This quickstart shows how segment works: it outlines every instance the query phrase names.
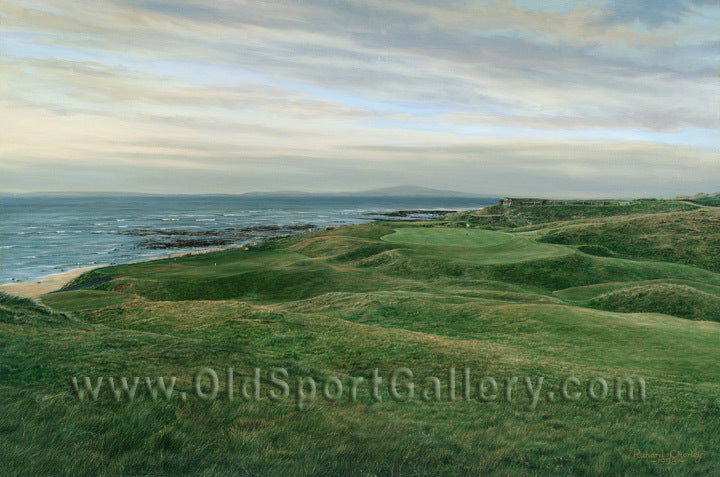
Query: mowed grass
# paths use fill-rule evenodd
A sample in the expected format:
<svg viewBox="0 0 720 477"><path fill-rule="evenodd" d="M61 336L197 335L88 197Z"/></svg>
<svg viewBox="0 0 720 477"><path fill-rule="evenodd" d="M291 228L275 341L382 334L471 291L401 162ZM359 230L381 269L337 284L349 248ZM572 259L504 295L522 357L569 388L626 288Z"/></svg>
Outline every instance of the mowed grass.
<svg viewBox="0 0 720 477"><path fill-rule="evenodd" d="M454 246L473 247L484 247L510 243L519 239L511 234L482 229L432 228L417 228L405 228L397 229L392 233L381 237L381 239L388 242L421 244L428 245Z"/></svg>
<svg viewBox="0 0 720 477"><path fill-rule="evenodd" d="M566 226L554 222L531 233L508 233L474 228L378 223L275 239L257 247L94 270L76 281L91 288L45 295L41 304L0 295L0 459L3 475L49 474L78 475L713 475L720 466L720 323L669 313L677 303L657 299L651 292L677 286L682 298L713 300L720 288L720 274L685 262L599 256L578 251L578 245L539 243L537 239ZM142 388L136 401L115 402L106 382L98 400L79 402L69 380L73 376L177 377L176 390L193 394L193 375L205 365L219 373L220 397L209 402L195 398L152 401ZM449 368L456 368L458 376L469 367L474 385L481 376L495 376L504 395L505 378L518 377L512 401L481 402L474 386L467 401L459 382L455 401L450 401ZM596 402L587 398L585 385L598 376L612 384L615 377L645 378L647 395L644 402L617 400L610 395ZM319 394L327 377L336 376L345 384L341 399L331 403L319 397L298 407L296 377L311 376L317 380ZM392 370L405 366L414 372L415 397L407 402L391 401L387 387ZM279 404L269 401L266 392L274 388L266 372L275 366L287 369L291 397ZM261 367L262 400L243 400L239 384ZM576 403L555 399L568 375L580 378L582 396ZM634 456L636 450L644 453L697 452L700 458L664 462ZM628 289L659 310L633 309L626 313L599 308L638 302ZM440 401L419 399L430 375L440 379ZM381 403L371 399L369 380L376 367L384 378ZM525 376L545 380L534 409L524 383ZM349 383L352 376L364 376L356 403L350 400ZM235 368L234 400L227 399L227 367ZM687 212L687 228L695 227L697 216Z"/></svg>
<svg viewBox="0 0 720 477"><path fill-rule="evenodd" d="M76 291L59 292L46 295L43 299L43 302L58 311L71 311L92 310L140 299L137 295L97 290L78 290Z"/></svg>
<svg viewBox="0 0 720 477"><path fill-rule="evenodd" d="M540 243L524 237L507 233L481 229L435 228L424 228L419 227L397 229L391 234L383 236L381 240L392 243L413 244L423 245L423 247L409 247L405 249L408 255L418 257L446 257L451 259L484 264L501 263L512 263L563 256L573 253L572 249L565 247L559 247ZM442 253L437 253L433 246L442 247Z"/></svg>

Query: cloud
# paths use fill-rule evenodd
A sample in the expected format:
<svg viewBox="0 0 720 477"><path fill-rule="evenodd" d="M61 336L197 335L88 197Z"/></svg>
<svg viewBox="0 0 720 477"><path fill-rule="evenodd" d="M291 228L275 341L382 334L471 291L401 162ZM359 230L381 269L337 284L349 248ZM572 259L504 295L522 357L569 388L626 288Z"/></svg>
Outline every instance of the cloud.
<svg viewBox="0 0 720 477"><path fill-rule="evenodd" d="M530 141L496 141L458 145L453 147L355 147L331 149L301 149L263 148L218 155L202 146L195 150L188 144L179 144L165 150L166 154L157 157L150 153L107 153L105 161L81 160L77 169L70 168L63 158L12 161L2 164L2 172L12 186L4 190L27 190L29 177L42 176L46 189L79 188L88 182L108 190L136 190L144 192L203 192L232 193L262 190L348 191L407 183L493 195L523 195L565 197L621 196L630 197L665 195L672 196L691 190L713 190L720 172L720 166L715 153L683 147L621 142L562 142L534 140ZM81 181L69 177L72 170L80 171ZM57 171L52 175L45 174L49 170Z"/></svg>
<svg viewBox="0 0 720 477"><path fill-rule="evenodd" d="M397 176L408 162L382 148L409 147L426 160L412 170L437 178L440 154L424 154L420 148L451 150L461 144L498 139L522 142L544 139L560 145L582 140L600 144L643 144L643 151L680 144L700 157L718 147L718 39L716 28L720 8L708 2L619 2L600 0L555 4L517 0L462 2L397 1L335 2L312 0L294 3L181 0L170 2L156 0L108 1L11 0L0 4L2 36L1 132L3 160L16 165L22 160L40 163L66 160L73 167L112 171L143 167L215 174L224 168L230 176L251 170L269 186L287 181L268 174L258 161L269 160L275 173L317 180L316 187L332 177L324 172L311 173L310 166L336 172L348 185ZM498 178L525 177L504 174L522 164L538 178L551 184L553 176L527 162L517 161L510 164L488 166ZM619 182L636 164L637 151L607 165ZM345 174L350 164L366 164L374 158L356 158L357 147L382 159L383 166L375 172L352 167L352 181ZM563 165L581 175L592 165ZM659 166L654 169L671 177L674 172ZM577 147L590 156L593 148ZM536 157L550 161L540 150ZM697 170L698 182L707 176ZM280 167L285 159L293 168Z"/></svg>
<svg viewBox="0 0 720 477"><path fill-rule="evenodd" d="M669 23L678 23L696 6L717 6L716 0L637 0L633 1L613 0L611 4L611 10L604 19L605 22L611 24L622 24L626 23L639 22L653 28Z"/></svg>

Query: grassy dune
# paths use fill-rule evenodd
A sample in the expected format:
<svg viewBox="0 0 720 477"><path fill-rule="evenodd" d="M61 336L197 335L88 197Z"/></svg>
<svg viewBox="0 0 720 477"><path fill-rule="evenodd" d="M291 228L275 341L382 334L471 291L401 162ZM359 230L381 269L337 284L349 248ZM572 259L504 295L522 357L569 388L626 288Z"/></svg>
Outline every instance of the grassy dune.
<svg viewBox="0 0 720 477"><path fill-rule="evenodd" d="M645 200L641 201L634 201L627 205L549 205L517 206L505 207L501 205L497 205L473 212L464 212L451 216L452 219L470 223L489 224L498 229L505 229L547 224L553 222L565 222L610 217L627 217L637 215L665 213L680 211L688 211L698 209L700 205L678 200ZM494 222L488 220L492 215L501 220ZM607 204L617 203L617 201L601 201ZM517 202L534 199L516 199Z"/></svg>
<svg viewBox="0 0 720 477"><path fill-rule="evenodd" d="M622 220L606 221L602 223L580 224L563 227L544 236L541 241L551 243L602 246L617 255L629 258L642 258L688 264L714 271L720 273L720 215L716 209L703 209L691 212L645 215Z"/></svg>
<svg viewBox="0 0 720 477"><path fill-rule="evenodd" d="M590 306L608 310L626 312L658 312L695 320L708 320L720 322L720 296L699 290L692 286L664 283L633 287L611 292L594 298L588 302Z"/></svg>
<svg viewBox="0 0 720 477"><path fill-rule="evenodd" d="M720 291L720 275L703 251L720 233L711 227L719 212L671 203L638 210L637 217L607 215L556 221L555 214L526 228L466 229L464 216L428 223L379 223L304 234L270 241L252 248L92 270L69 286L87 284L89 288L44 295L42 304L0 295L0 406L0 457L4 474L22 474L383 475L711 475L720 467L720 323L715 321ZM116 402L106 384L96 401L79 401L70 381L73 376L177 377L174 397L154 402L140 383L137 399ZM467 401L459 383L454 401L450 400L449 368L461 373L470 367L474 385L482 376L496 377L503 397L506 377L520 377L511 400L481 401L474 386ZM244 400L239 385L243 376L252 377L254 367L262 368L261 389L276 389L265 372L275 366L287 369L291 397L282 402ZM646 400L589 399L584 386L599 375L612 384L615 377L645 378ZM332 402L320 398L297 405L298 376L313 376L321 386L332 375L344 381L342 399ZM220 396L212 401L179 397L178 392L193 393L193 375L205 365L218 371ZM390 376L398 366L412 369L416 396L408 402L393 402L386 387ZM582 395L576 402L557 398L568 375L580 379ZM700 457L661 462L635 453L697 452ZM382 401L372 400L369 383L373 368L383 374ZM524 377L545 378L535 406L524 385ZM435 391L430 375L440 379L440 400L421 400L422 391ZM234 400L227 399L226 367L235 368ZM354 375L366 378L352 403L348 384ZM581 246L601 246L612 252L601 255ZM657 255L669 243L679 251ZM660 223L663 233L647 232Z"/></svg>
<svg viewBox="0 0 720 477"><path fill-rule="evenodd" d="M692 196L682 197L682 200L704 206L716 207L720 207L720 193L708 194L701 194L703 193Z"/></svg>

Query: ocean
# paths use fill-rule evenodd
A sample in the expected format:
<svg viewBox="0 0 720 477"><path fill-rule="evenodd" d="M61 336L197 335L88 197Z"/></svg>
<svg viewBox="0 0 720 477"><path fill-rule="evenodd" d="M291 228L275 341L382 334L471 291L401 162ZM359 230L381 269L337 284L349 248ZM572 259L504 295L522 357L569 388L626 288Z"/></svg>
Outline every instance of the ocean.
<svg viewBox="0 0 720 477"><path fill-rule="evenodd" d="M256 242L267 237L367 222L379 218L389 218L380 214L403 210L459 210L476 209L497 203L496 198L417 197L296 196L207 196L113 196L83 197L53 196L0 196L0 284L33 281L43 276L91 266L127 263L208 248ZM399 220L403 217L390 217Z"/></svg>

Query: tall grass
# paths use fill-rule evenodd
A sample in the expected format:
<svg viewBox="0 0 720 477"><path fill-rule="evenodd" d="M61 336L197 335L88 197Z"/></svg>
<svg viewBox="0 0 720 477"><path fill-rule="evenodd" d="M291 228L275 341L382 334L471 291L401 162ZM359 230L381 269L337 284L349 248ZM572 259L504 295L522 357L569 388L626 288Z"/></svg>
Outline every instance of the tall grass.
<svg viewBox="0 0 720 477"><path fill-rule="evenodd" d="M655 223L666 224L665 233L633 247L635 236L607 217L607 225L551 222L530 233L470 232L428 224L369 224L279 239L252 248L94 270L74 284L97 284L85 290L67 291L42 296L42 303L0 294L0 475L712 475L720 463L720 323L714 322L720 275L704 262L690 262L680 257L698 256L703 241L717 239L703 212L659 213L663 206L655 204ZM193 393L193 375L203 366L236 370L235 399L229 402L223 380L218 400L180 399L154 401L143 391L136 400L116 402L107 386L96 401L79 401L71 383L71 377L177 377L176 392ZM291 377L311 376L321 383L329 376L366 378L354 403L346 386L339 402L316 400L300 409L293 401L241 400L239 382L255 368L286 367ZM469 367L474 376L546 378L538 404L531 410L525 388L518 386L514 401L480 402L474 389L469 400L449 401L448 369ZM555 401L567 376L576 376L585 383L596 377L643 377L647 385L646 401ZM386 387L391 371L400 366L412 369L419 389L430 375L441 379L441 401L390 401ZM636 453L698 452L701 457L674 462L638 457ZM383 401L374 401L367 384L375 367L385 376ZM687 250L651 257L644 254L669 242ZM272 386L265 373L261 386ZM554 244L537 242L543 235Z"/></svg>

